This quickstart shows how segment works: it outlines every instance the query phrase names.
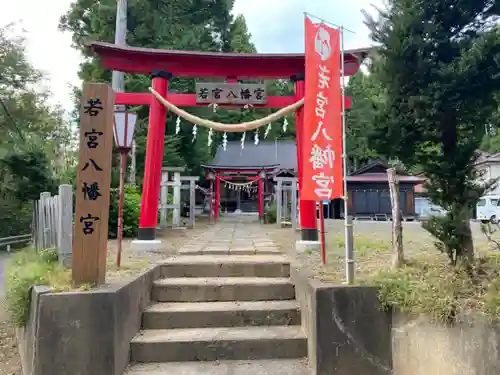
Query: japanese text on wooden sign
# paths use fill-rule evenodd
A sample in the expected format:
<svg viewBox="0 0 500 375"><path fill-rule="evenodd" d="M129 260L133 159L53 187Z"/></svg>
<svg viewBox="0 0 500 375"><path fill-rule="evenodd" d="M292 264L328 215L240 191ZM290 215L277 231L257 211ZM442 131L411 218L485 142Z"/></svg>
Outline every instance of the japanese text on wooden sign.
<svg viewBox="0 0 500 375"><path fill-rule="evenodd" d="M304 125L302 147L302 164L303 182L301 188L301 199L308 200L329 200L343 196L343 179L341 103L340 70L340 32L323 24L314 24L307 16L305 23L306 37L306 86L304 112Z"/></svg>
<svg viewBox="0 0 500 375"><path fill-rule="evenodd" d="M196 97L197 103L203 104L204 103L208 104L212 103L221 104L239 104L243 105L248 104L266 104L267 99L266 88L264 84L244 84L222 83L198 82L196 85Z"/></svg>
<svg viewBox="0 0 500 375"><path fill-rule="evenodd" d="M78 284L85 283L99 284L103 283L105 278L107 247L111 159L113 140L113 121L114 93L108 84L84 84L80 115L80 129L79 162L77 177L75 219L75 223L73 247L73 281Z"/></svg>

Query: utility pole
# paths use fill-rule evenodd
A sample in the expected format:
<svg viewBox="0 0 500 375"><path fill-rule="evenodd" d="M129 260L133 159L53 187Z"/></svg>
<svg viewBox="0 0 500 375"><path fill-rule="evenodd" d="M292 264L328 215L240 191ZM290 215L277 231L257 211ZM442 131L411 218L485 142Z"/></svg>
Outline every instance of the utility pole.
<svg viewBox="0 0 500 375"><path fill-rule="evenodd" d="M116 24L115 29L115 44L121 46L126 46L127 18L127 0L117 0ZM125 87L124 76L124 72L114 71L112 73L112 87L115 92L124 92ZM131 162L128 180L129 184L134 185L136 184L136 143L133 139L131 153ZM116 106L115 110L125 111L125 106Z"/></svg>

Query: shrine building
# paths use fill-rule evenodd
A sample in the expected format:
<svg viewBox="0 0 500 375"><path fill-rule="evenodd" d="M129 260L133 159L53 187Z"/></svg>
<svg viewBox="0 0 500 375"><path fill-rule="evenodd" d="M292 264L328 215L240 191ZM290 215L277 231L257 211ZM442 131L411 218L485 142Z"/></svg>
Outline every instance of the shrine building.
<svg viewBox="0 0 500 375"><path fill-rule="evenodd" d="M228 141L225 151L222 145L218 147L214 160L211 164L203 165L207 176L211 173L220 175L220 205L223 212L240 212L245 213L258 212L259 200L257 184L251 184L252 176L263 175L263 195L264 205L267 206L274 200L275 190L274 176L293 177L297 175L296 140L276 140L274 141L261 141L257 146L252 142L246 142L243 149L239 141ZM386 171L390 166L382 161L373 161L349 174L347 178L347 188L349 196L349 213L359 219L387 220L391 214L391 207L388 182ZM398 170L398 179L400 183L400 199L403 218L410 220L415 218L415 186L423 182L422 178L413 176ZM330 202L325 202L325 217L339 219L343 217L343 203L341 199L337 199Z"/></svg>

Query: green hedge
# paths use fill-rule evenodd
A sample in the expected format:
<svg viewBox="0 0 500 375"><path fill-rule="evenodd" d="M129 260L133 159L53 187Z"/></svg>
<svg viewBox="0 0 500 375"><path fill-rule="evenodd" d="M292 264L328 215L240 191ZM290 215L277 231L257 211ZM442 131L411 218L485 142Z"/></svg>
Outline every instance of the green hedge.
<svg viewBox="0 0 500 375"><path fill-rule="evenodd" d="M130 186L125 186L125 190L123 212L123 238L132 238L137 236L139 224L140 213L141 195L137 187ZM118 189L112 189L110 193L110 202L108 228L108 238L117 238L118 211L119 193Z"/></svg>
<svg viewBox="0 0 500 375"><path fill-rule="evenodd" d="M277 207L275 202L273 202L265 209L264 216L264 223L267 224L275 224L277 219L276 213L277 215Z"/></svg>

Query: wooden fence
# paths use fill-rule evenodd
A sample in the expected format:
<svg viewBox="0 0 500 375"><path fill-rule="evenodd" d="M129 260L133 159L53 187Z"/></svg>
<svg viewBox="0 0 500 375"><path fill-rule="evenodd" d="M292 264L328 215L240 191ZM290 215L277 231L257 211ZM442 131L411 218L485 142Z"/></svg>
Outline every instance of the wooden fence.
<svg viewBox="0 0 500 375"><path fill-rule="evenodd" d="M57 250L60 263L68 268L71 264L73 228L73 194L71 185L60 185L58 195L53 196L48 192L44 192L40 194L40 199L34 202L32 233L32 240L33 244L37 250L53 248Z"/></svg>

